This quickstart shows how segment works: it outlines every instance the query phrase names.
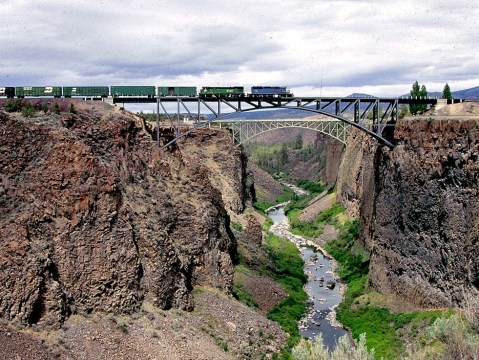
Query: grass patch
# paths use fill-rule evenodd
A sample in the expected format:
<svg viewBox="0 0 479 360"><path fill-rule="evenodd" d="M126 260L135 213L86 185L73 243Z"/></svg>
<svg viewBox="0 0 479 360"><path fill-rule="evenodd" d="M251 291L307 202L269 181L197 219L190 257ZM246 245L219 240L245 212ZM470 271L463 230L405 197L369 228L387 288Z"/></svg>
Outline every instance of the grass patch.
<svg viewBox="0 0 479 360"><path fill-rule="evenodd" d="M307 207L309 202L317 195L313 194L307 194L309 195L304 195L300 196L296 195L292 198L290 203L286 206L284 210L286 214L294 210L301 210Z"/></svg>
<svg viewBox="0 0 479 360"><path fill-rule="evenodd" d="M320 183L311 181L309 180L299 179L295 181L295 184L305 190L313 194L318 194L322 193L325 189L324 185Z"/></svg>
<svg viewBox="0 0 479 360"><path fill-rule="evenodd" d="M274 222L273 221L269 216L265 215L265 222L263 226L263 231L267 233L267 231L268 233L271 226L272 226Z"/></svg>
<svg viewBox="0 0 479 360"><path fill-rule="evenodd" d="M245 305L252 308L258 308L258 304L254 297L240 284L233 284L232 293L234 298Z"/></svg>
<svg viewBox="0 0 479 360"><path fill-rule="evenodd" d="M334 204L334 205L319 214L316 220L317 223L324 224L329 224L334 225L338 224L338 215L344 213L345 209L341 204Z"/></svg>
<svg viewBox="0 0 479 360"><path fill-rule="evenodd" d="M256 210L264 215L266 215L266 210L271 207L277 204L283 203L289 201L295 197L295 196L294 192L290 189L284 186L284 190L283 194L276 198L275 202L259 201L253 204L253 206Z"/></svg>
<svg viewBox="0 0 479 360"><path fill-rule="evenodd" d="M300 235L306 237L316 237L322 234L323 230L323 227L313 222L309 221L302 221L298 219L301 213L301 209L293 209L288 213L288 217L290 224L290 229L293 234Z"/></svg>
<svg viewBox="0 0 479 360"><path fill-rule="evenodd" d="M315 221L303 221L299 219L299 217L302 211L315 196L310 194L302 197L298 197L285 208L286 213L290 222L290 229L292 233L303 236L307 238L314 238L319 236L323 233L324 225L329 224L338 226L345 221L341 221L340 217L344 212L344 208L341 204L336 204L319 214Z"/></svg>
<svg viewBox="0 0 479 360"><path fill-rule="evenodd" d="M279 323L285 331L290 334L287 344L290 348L301 339L297 323L306 311L307 295L303 288L307 280L307 276L304 273L304 263L296 246L287 240L272 234L268 234L266 241L266 250L274 266L267 269L269 275L282 285L288 294L288 298L282 301L268 312L268 318Z"/></svg>
<svg viewBox="0 0 479 360"><path fill-rule="evenodd" d="M266 214L266 210L272 206L275 205L273 202L255 202L253 205L254 209L255 209L262 214Z"/></svg>
<svg viewBox="0 0 479 360"><path fill-rule="evenodd" d="M232 221L231 223L231 227L235 230L239 232L242 232L243 230L243 225L242 227L241 223Z"/></svg>

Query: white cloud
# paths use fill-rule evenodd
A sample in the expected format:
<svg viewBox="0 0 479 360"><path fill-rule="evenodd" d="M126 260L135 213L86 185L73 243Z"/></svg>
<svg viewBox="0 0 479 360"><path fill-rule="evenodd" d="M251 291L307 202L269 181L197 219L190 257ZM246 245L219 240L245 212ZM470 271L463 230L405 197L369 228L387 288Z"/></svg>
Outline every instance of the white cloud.
<svg viewBox="0 0 479 360"><path fill-rule="evenodd" d="M476 1L462 0L454 1L432 0L419 2L411 0L386 1L240 0L233 2L206 0L196 2L188 1L145 0L140 2L116 0L66 2L58 0L20 0L13 2L0 1L0 85L59 84L92 85L137 84L218 85L250 85L267 84L287 85L296 91L318 91L323 83L322 95L346 95L352 92L363 92L391 96L407 93L415 80L426 84L430 90L440 91L447 80L454 89L479 85L479 67L477 33L479 14L479 6Z"/></svg>

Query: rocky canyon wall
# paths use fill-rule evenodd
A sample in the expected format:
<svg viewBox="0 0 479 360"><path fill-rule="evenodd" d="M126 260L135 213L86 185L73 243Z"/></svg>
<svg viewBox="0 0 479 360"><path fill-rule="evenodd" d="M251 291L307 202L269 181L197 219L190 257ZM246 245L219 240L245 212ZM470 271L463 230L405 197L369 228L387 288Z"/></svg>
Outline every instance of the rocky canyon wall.
<svg viewBox="0 0 479 360"><path fill-rule="evenodd" d="M60 115L50 114L29 119L0 112L0 317L24 324L42 324L57 326L71 314L99 311L117 313L134 312L147 300L162 308L192 309L193 305L191 291L196 283L229 291L233 275L232 261L236 250L235 240L229 229L229 212L241 212L248 199L248 180L244 153L233 145L227 133L202 130L169 151L160 150L140 122L132 116L117 110L100 110L96 110Z"/></svg>
<svg viewBox="0 0 479 360"><path fill-rule="evenodd" d="M341 165L337 188L340 200L352 215L360 218L361 224L360 239L370 254L370 286L396 299L403 305L426 307L458 306L462 304L465 294L479 296L479 163L479 120L471 119L458 120L452 119L441 120L411 119L398 121L394 136L397 146L392 150L378 147L377 142L365 134L355 130L349 141Z"/></svg>

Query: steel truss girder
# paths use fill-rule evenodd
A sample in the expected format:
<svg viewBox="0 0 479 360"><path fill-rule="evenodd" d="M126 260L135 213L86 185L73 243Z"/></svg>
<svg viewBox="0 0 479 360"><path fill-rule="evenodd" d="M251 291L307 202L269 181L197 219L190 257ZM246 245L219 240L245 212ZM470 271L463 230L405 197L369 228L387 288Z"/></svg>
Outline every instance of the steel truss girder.
<svg viewBox="0 0 479 360"><path fill-rule="evenodd" d="M262 133L276 129L287 128L303 128L317 131L329 136L345 144L351 128L350 125L338 120L286 120L264 121L246 121L239 120L235 121L229 121L227 123L231 131L234 142L239 145L249 140Z"/></svg>

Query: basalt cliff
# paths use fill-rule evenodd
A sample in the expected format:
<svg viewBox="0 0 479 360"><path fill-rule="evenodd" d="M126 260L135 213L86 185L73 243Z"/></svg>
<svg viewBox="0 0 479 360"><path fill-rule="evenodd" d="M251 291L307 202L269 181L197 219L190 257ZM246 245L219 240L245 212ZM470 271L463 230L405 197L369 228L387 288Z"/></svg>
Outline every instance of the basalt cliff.
<svg viewBox="0 0 479 360"><path fill-rule="evenodd" d="M479 296L479 174L479 117L427 116L419 118L407 118L398 122L394 134L395 148L391 150L378 146L375 140L358 131L354 131L344 154L337 186L340 200L348 209L351 215L360 217L361 223L361 241L370 254L370 286L396 299L400 307L448 307L461 306L467 296Z"/></svg>
<svg viewBox="0 0 479 360"><path fill-rule="evenodd" d="M97 311L116 314L136 312L145 300L162 309L176 308L190 310L194 306L192 294L193 285L203 285L217 288L227 293L232 283L236 241L229 227L229 214L242 212L250 196L245 156L238 147L233 146L226 132L199 130L182 145L166 150L160 150L140 119L116 109L106 110L99 104L76 114L48 114L28 119L18 114L0 113L0 316L11 322L27 325L38 324L55 328L73 314L87 314Z"/></svg>

